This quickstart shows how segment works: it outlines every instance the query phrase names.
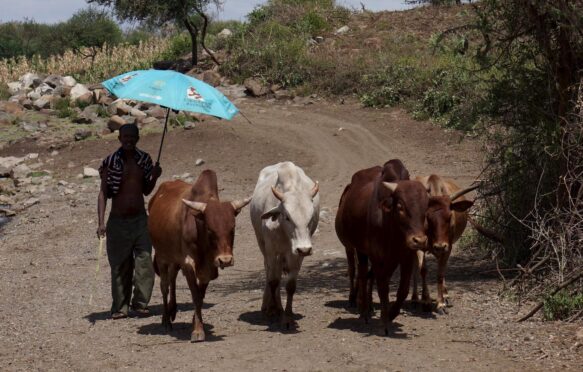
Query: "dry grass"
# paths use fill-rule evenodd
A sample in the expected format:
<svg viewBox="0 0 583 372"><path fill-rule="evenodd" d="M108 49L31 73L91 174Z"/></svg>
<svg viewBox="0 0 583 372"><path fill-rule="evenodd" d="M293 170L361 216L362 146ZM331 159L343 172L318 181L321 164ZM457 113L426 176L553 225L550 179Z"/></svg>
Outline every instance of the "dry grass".
<svg viewBox="0 0 583 372"><path fill-rule="evenodd" d="M75 52L70 50L59 56L54 56L44 59L36 56L31 59L22 57L11 59L0 60L0 85L5 85L9 82L16 81L19 77L28 72L62 75L71 75L84 82L94 83L129 70L149 67L154 60L168 47L168 39L152 39L135 45L122 45L111 47L105 46L97 52L94 59L87 57L88 51Z"/></svg>

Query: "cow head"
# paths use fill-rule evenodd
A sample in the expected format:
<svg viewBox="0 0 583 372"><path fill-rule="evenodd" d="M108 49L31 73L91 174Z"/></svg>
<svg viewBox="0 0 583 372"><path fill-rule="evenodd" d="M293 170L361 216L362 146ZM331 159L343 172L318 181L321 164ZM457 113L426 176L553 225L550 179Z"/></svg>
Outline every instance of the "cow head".
<svg viewBox="0 0 583 372"><path fill-rule="evenodd" d="M310 227L310 223L314 215L314 205L313 200L319 191L319 184L316 182L312 189L308 192L295 191L281 192L272 186L272 194L280 201L279 205L265 213L260 217L263 219L271 219L278 222L282 227L286 234L291 239L292 253L301 256L308 256L312 254L312 247Z"/></svg>
<svg viewBox="0 0 583 372"><path fill-rule="evenodd" d="M251 197L246 199L229 202L223 202L213 199L205 203L186 200L182 199L183 203L187 206L192 214L198 219L202 221L206 230L199 233L206 234L209 243L209 247L214 257L214 263L216 267L222 268L234 265L233 250L235 227L235 218L240 212L251 200Z"/></svg>
<svg viewBox="0 0 583 372"><path fill-rule="evenodd" d="M388 196L381 199L380 203L380 207L388 215L391 220L391 224L397 228L404 236L407 248L414 250L426 250L427 244L426 225L426 214L429 201L429 197L425 189L422 184L416 181L411 181L406 180L395 182L382 182L385 189L384 194Z"/></svg>
<svg viewBox="0 0 583 372"><path fill-rule="evenodd" d="M463 200L457 201L453 201L449 195L441 195L439 196L431 196L427 213L428 228L429 246L429 250L437 256L447 253L451 250L455 220L453 212L461 213L465 212L473 205L473 201Z"/></svg>

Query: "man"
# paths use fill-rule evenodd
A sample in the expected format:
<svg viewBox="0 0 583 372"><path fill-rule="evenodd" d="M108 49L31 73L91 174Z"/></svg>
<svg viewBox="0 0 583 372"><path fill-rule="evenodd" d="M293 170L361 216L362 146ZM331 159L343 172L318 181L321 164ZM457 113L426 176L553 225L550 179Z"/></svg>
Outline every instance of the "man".
<svg viewBox="0 0 583 372"><path fill-rule="evenodd" d="M154 283L154 274L151 256L152 247L147 230L147 218L143 196L151 193L162 171L157 163L154 167L150 156L136 147L139 137L139 131L136 125L125 124L119 130L119 139L121 146L117 151L105 158L100 168L101 186L98 198L98 238L107 235L107 252L111 270L111 286L113 303L111 309L112 319L127 318L131 299L131 306L138 316L149 316L148 306ZM107 225L104 224L104 216L108 197L112 199L112 205ZM132 277L133 281L133 299L132 296Z"/></svg>

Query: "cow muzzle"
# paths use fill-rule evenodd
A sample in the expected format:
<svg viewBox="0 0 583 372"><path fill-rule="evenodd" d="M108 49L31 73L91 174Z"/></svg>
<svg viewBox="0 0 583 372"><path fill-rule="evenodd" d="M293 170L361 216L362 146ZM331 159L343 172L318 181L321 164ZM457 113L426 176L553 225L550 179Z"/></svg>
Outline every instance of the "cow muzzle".
<svg viewBox="0 0 583 372"><path fill-rule="evenodd" d="M446 252L449 247L449 244L447 243L437 243L433 244L432 248L434 252Z"/></svg>
<svg viewBox="0 0 583 372"><path fill-rule="evenodd" d="M417 250L426 250L427 248L427 236L425 235L416 235L409 238L407 244L410 249Z"/></svg>
<svg viewBox="0 0 583 372"><path fill-rule="evenodd" d="M296 251L299 256L304 257L312 255L312 247L299 247L295 249L297 250Z"/></svg>
<svg viewBox="0 0 583 372"><path fill-rule="evenodd" d="M215 266L221 269L223 269L226 267L233 266L234 264L234 257L231 255L220 255L222 256L218 256L215 260Z"/></svg>

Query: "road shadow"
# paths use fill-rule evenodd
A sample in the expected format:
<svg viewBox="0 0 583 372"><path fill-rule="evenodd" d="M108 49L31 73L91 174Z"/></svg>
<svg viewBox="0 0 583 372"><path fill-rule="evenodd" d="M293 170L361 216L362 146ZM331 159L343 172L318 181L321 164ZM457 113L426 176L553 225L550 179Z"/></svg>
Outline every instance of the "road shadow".
<svg viewBox="0 0 583 372"><path fill-rule="evenodd" d="M141 326L138 331L138 334L145 335L154 335L171 336L181 341L190 341L193 327L192 323L178 322L172 324L172 330L166 331L165 327L159 322L157 322ZM205 338L205 342L212 342L223 341L225 336L223 335L217 335L213 333L214 326L208 323L204 323Z"/></svg>
<svg viewBox="0 0 583 372"><path fill-rule="evenodd" d="M389 325L388 334L384 334L383 327L380 319L374 318L369 320L367 325L364 320L357 317L349 318L341 318L339 317L327 326L330 328L340 330L349 330L353 332L364 334L368 336L384 336L396 339L405 339L409 338L408 334L401 329L403 325L397 322L393 322Z"/></svg>
<svg viewBox="0 0 583 372"><path fill-rule="evenodd" d="M262 326L266 327L266 331L283 333L284 334L292 334L299 333L298 324L289 328L289 329L281 325L279 317L268 318L264 315L262 311L249 311L239 315L238 320L245 322L249 324L258 326ZM305 317L302 314L294 313L293 316L294 321L297 322Z"/></svg>
<svg viewBox="0 0 583 372"><path fill-rule="evenodd" d="M89 321L93 325L98 321L103 321L111 319L111 311L104 311L100 312L94 312L82 317ZM163 310L163 304L156 304L158 305L147 306L150 310L150 316L148 317L162 316ZM180 312L190 311L194 311L194 307L192 303L178 303L177 306L177 310ZM203 303L203 310L212 308L215 305L212 303ZM129 318L137 317L135 313L130 310Z"/></svg>

